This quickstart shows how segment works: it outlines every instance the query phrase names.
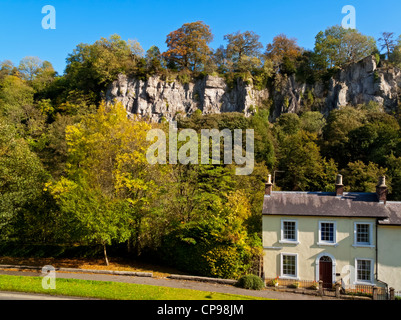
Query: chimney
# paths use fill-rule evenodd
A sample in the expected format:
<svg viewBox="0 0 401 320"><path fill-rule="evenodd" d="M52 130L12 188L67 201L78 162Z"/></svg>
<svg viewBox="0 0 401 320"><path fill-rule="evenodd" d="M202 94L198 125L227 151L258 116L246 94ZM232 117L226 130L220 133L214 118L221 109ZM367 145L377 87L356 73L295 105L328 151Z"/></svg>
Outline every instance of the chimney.
<svg viewBox="0 0 401 320"><path fill-rule="evenodd" d="M344 188L342 177L341 173L340 175L339 173L336 178L336 183L335 188L336 192L336 196L343 196Z"/></svg>
<svg viewBox="0 0 401 320"><path fill-rule="evenodd" d="M387 195L388 192L387 187L385 181L385 176L380 176L379 179L378 183L376 187L376 191L377 197L379 202L383 202L386 203Z"/></svg>
<svg viewBox="0 0 401 320"><path fill-rule="evenodd" d="M268 180L266 184L265 185L265 195L269 195L270 196L272 192L272 189L273 185L271 181L271 176L269 173L268 178Z"/></svg>

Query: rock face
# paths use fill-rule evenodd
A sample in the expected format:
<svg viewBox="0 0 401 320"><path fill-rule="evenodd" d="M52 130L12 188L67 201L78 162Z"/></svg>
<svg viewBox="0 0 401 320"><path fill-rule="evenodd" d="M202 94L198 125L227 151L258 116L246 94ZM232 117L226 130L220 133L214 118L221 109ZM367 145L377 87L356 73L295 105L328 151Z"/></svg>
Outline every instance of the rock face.
<svg viewBox="0 0 401 320"><path fill-rule="evenodd" d="M399 100L401 81L401 71L397 69L377 68L376 60L372 55L364 59L341 70L335 77L330 80L328 93L326 99L326 105L329 110L348 105L355 105L367 103L373 101L378 103L383 106L386 111L392 111L397 107Z"/></svg>
<svg viewBox="0 0 401 320"><path fill-rule="evenodd" d="M119 75L118 79L111 84L106 93L106 98L107 102L116 101L122 102L129 114L137 114L141 116L146 116L154 121L158 121L163 117L168 120L172 120L179 114L184 115L191 114L199 109L204 114L210 114L226 112L239 112L243 113L247 116L251 114L253 107L268 99L269 95L268 89L259 91L253 90L252 86L240 80L237 81L234 88L230 89L222 78L214 76L207 76L200 80L183 84L177 81L171 82L163 81L158 77L150 77L147 81L143 81L133 78L129 78L124 75Z"/></svg>
<svg viewBox="0 0 401 320"><path fill-rule="evenodd" d="M119 101L123 103L129 114L135 114L149 118L153 121L160 121L163 117L167 120L175 119L179 115L185 116L199 110L204 114L210 114L228 112L239 112L248 117L259 106L270 106L270 120L275 119L285 112L298 113L308 109L318 110L327 115L331 110L348 105L356 105L374 101L380 104L387 112L394 111L400 101L401 88L401 71L397 69L378 68L374 56L369 56L357 63L344 67L326 83L319 82L312 85L297 82L295 75L285 76L281 79L280 84L271 89L257 90L250 84L239 79L235 83L231 89L222 78L215 76L207 76L202 79L183 84L178 81L165 81L156 76L152 77L145 81L121 75L108 88L106 95L106 102Z"/></svg>

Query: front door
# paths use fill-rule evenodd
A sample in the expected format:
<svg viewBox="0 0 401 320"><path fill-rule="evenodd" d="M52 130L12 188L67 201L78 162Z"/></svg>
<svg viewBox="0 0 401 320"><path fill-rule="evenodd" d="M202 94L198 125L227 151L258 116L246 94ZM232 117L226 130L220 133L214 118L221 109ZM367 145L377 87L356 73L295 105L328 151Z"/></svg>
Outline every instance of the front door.
<svg viewBox="0 0 401 320"><path fill-rule="evenodd" d="M319 263L319 281L323 281L323 287L326 288L332 288L332 262L331 258L327 256L324 256L320 258Z"/></svg>

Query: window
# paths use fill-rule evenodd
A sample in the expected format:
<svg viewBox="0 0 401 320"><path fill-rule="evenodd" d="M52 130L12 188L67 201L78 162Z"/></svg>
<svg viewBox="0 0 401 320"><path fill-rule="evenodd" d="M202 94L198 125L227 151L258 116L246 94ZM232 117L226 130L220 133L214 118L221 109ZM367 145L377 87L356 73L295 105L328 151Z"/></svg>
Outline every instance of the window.
<svg viewBox="0 0 401 320"><path fill-rule="evenodd" d="M355 222L354 227L354 235L355 233L354 242L354 246L372 246L372 234L373 224L371 223L365 223Z"/></svg>
<svg viewBox="0 0 401 320"><path fill-rule="evenodd" d="M297 254L293 254L281 253L281 277L290 278L297 278L298 273L297 270Z"/></svg>
<svg viewBox="0 0 401 320"><path fill-rule="evenodd" d="M297 221L295 220L282 220L281 223L281 238L280 243L298 243L298 232Z"/></svg>
<svg viewBox="0 0 401 320"><path fill-rule="evenodd" d="M372 260L368 259L356 259L356 281L358 282L362 282L367 283L365 282L371 283L373 278L372 274L373 274L372 266L373 266Z"/></svg>
<svg viewBox="0 0 401 320"><path fill-rule="evenodd" d="M318 244L321 245L336 245L336 223L332 221L320 221L319 224L319 239Z"/></svg>

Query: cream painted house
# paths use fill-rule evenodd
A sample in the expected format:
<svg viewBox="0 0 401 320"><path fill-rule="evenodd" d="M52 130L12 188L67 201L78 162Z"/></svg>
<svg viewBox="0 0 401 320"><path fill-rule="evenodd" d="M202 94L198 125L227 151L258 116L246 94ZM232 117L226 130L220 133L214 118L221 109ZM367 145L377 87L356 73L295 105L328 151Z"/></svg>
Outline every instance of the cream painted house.
<svg viewBox="0 0 401 320"><path fill-rule="evenodd" d="M397 291L401 291L401 202L386 201L387 191L384 176L380 179L376 193L343 192L342 176L338 174L335 193L317 192L290 192L272 191L272 184L269 176L263 207L263 245L264 253L263 270L265 279L274 278L296 280L317 281L322 280L324 287L331 287L336 281L341 281L343 286L370 285L393 287Z"/></svg>

